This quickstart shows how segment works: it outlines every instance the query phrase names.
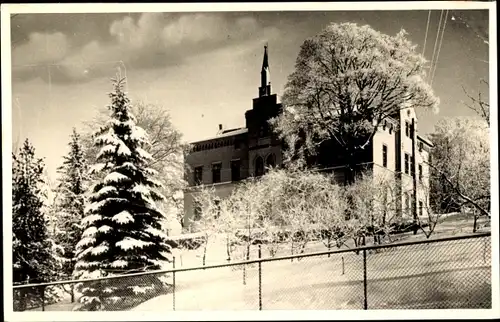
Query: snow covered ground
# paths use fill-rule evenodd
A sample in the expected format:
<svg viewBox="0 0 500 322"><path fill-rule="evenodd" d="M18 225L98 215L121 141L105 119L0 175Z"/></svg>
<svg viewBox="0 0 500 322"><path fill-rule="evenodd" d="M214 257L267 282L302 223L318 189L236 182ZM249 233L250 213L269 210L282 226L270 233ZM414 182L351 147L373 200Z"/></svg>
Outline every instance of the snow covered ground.
<svg viewBox="0 0 500 322"><path fill-rule="evenodd" d="M367 288L369 308L450 308L487 307L491 304L490 249L485 247L484 238L395 248L391 251L367 254ZM363 309L363 256L352 253L306 258L299 261L286 260L262 263L262 299L263 309ZM228 267L176 273L175 310L233 310L248 309L255 310L259 309L258 265L254 264L243 272L242 267L234 268ZM472 220L462 218L441 223L431 238L435 238L472 233ZM168 311L173 309L173 294L159 296L143 303L132 310L142 311ZM202 265L203 248L190 251L175 251L176 267L197 267ZM227 256L224 240L212 240L207 249L206 265L226 263ZM45 307L47 311L70 311L73 306L67 299L63 302ZM325 251L325 246L320 242L312 242L307 245L306 252ZM397 237L402 241L425 239L425 235L408 233ZM289 255L291 251L284 246L277 255ZM257 247L253 246L251 259L257 258ZM237 253L233 261L242 259L242 248ZM262 246L262 257L269 257L267 248ZM344 264L344 274L342 274L342 256ZM242 279L245 273L245 285ZM170 263L165 269L171 268Z"/></svg>
<svg viewBox="0 0 500 322"><path fill-rule="evenodd" d="M484 240L471 240L412 246L412 250L400 248L390 252L372 253L367 256L367 282L368 305L375 308L484 308L491 305L490 263L488 255L483 257ZM307 258L297 261L286 260L262 263L262 299L263 309L363 309L363 263L361 255L346 253L344 257L344 274L342 274L342 256L338 255ZM243 284L243 271L227 268L181 273L177 273L175 301L176 310L258 310L259 304L258 269L256 265L246 271L246 285ZM144 311L169 311L173 309L173 298L171 293L153 299L139 305L133 310Z"/></svg>

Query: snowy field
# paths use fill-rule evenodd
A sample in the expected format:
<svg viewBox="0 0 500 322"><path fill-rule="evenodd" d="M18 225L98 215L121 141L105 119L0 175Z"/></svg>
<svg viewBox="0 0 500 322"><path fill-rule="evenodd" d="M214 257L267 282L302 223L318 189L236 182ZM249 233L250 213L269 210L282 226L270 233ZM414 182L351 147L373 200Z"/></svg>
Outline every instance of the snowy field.
<svg viewBox="0 0 500 322"><path fill-rule="evenodd" d="M458 308L487 308L491 306L490 249L483 238L394 248L389 251L367 254L367 300L369 308L387 309ZM262 263L262 309L363 309L363 259L361 254L350 253L304 258L298 261L286 260ZM175 310L259 310L258 263L244 269L240 266L182 272L176 273ZM468 233L472 230L472 219L457 219L441 223L431 239ZM147 311L173 311L173 294L167 294L156 297L137 306L132 310ZM202 249L176 252L176 268L202 266ZM223 241L212 240L207 249L206 265L225 263L227 255ZM60 303L46 307L47 311L69 311L74 306L66 299ZM320 242L310 242L305 252L325 251L325 246ZM399 241L426 239L421 233L415 236L410 233L398 236ZM291 251L284 246L277 255L289 255ZM257 247L253 246L251 259L257 258ZM267 248L262 246L262 257L268 257ZM242 253L233 260L242 260ZM342 256L344 265L344 274L342 274Z"/></svg>
<svg viewBox="0 0 500 322"><path fill-rule="evenodd" d="M381 253L367 255L368 282L367 287L369 307L378 308L483 308L491 306L490 263L489 253L483 257L484 240L471 240L414 246ZM307 258L297 261L286 260L262 263L262 297L263 309L363 309L363 263L361 255L346 253L344 257L344 274L342 274L342 255L338 255ZM228 268L180 273L176 275L176 310L223 310L258 309L258 271L256 264L246 270L246 285L243 284L243 271ZM138 306L134 310L147 311L172 310L173 299L171 293L151 300Z"/></svg>

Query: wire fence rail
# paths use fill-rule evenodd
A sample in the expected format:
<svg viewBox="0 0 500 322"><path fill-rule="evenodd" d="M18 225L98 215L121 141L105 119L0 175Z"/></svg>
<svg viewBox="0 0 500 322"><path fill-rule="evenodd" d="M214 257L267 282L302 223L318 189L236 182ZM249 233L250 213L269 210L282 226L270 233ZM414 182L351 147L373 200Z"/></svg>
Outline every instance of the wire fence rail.
<svg viewBox="0 0 500 322"><path fill-rule="evenodd" d="M175 257L170 269L83 280L73 280L13 286L14 311L126 310L152 311L189 310L219 310L314 309L318 310L343 309L440 309L491 308L491 236L489 232L468 235L377 245L276 257L262 258L259 245L257 259L197 267L175 268ZM81 306L82 296L80 291L85 288L91 289L100 300L100 306L91 305ZM110 288L119 292L107 292Z"/></svg>

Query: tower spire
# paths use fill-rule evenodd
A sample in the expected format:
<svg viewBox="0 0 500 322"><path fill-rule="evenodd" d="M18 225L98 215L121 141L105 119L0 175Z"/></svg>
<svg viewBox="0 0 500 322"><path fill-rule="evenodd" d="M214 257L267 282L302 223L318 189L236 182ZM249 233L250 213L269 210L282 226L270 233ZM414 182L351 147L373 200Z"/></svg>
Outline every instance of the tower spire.
<svg viewBox="0 0 500 322"><path fill-rule="evenodd" d="M259 97L270 95L271 95L270 71L268 57L268 45L267 42L264 48L264 54L262 67L261 72L261 85L259 89Z"/></svg>

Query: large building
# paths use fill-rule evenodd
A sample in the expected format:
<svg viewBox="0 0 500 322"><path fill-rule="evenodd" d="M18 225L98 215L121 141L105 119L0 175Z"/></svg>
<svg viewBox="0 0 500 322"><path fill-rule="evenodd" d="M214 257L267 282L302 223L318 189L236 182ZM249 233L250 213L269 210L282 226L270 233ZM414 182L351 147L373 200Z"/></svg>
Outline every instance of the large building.
<svg viewBox="0 0 500 322"><path fill-rule="evenodd" d="M253 105L251 110L246 111L245 116L246 123L245 127L224 130L220 124L216 137L191 143L192 149L185 159L189 169L186 174L188 186L184 193L184 214L183 226L188 229L190 222L200 219L200 209L195 200L195 196L200 187L210 185L214 187L218 196L222 198L229 196L237 183L251 176L257 177L263 174L267 166L280 166L283 160L283 143L269 127L268 120L281 112L281 105L278 101L277 95L272 93L270 78L269 60L267 47L265 47L258 97L253 99ZM425 215L428 208L428 170L426 163L432 143L417 134L417 118L413 109L403 109L399 114L387 119L374 136L364 154L360 156L359 164L365 169L369 168L376 174L391 173L401 178L400 201L402 215ZM310 160L316 167L333 170L340 181L342 176L343 160L342 156L335 152L335 144L327 143L322 147L314 160Z"/></svg>

